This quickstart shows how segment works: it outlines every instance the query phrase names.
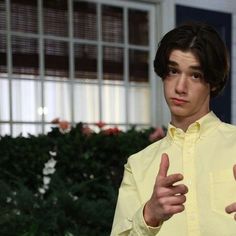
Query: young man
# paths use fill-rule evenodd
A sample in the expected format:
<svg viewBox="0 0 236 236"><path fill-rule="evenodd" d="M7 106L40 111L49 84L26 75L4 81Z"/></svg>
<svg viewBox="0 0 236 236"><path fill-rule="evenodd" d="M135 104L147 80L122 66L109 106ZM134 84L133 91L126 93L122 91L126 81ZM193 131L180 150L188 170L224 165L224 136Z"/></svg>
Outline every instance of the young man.
<svg viewBox="0 0 236 236"><path fill-rule="evenodd" d="M225 86L228 69L228 59L225 45L215 30L207 25L194 23L188 25L184 25L172 30L164 36L159 45L154 63L156 73L162 78L165 96L171 115L171 119L166 137L129 158L125 168L123 180L120 187L117 205L111 235L116 236L138 235L143 236L155 235L164 236L236 236L236 222L231 214L236 212L236 127L222 122L210 111L209 104L211 98L218 95Z"/></svg>

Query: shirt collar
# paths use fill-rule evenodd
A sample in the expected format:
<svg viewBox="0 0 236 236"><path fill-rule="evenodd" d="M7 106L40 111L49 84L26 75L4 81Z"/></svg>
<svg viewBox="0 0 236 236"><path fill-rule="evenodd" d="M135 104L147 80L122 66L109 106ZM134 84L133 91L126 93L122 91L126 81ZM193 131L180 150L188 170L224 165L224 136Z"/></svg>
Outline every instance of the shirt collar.
<svg viewBox="0 0 236 236"><path fill-rule="evenodd" d="M210 112L195 122L190 125L185 133L184 131L178 128L177 128L171 124L168 125L168 129L167 136L172 139L173 139L177 137L182 139L185 135L187 132L188 134L193 133L198 133L199 138L200 137L203 137L209 132L219 125L221 121L219 119L212 111Z"/></svg>

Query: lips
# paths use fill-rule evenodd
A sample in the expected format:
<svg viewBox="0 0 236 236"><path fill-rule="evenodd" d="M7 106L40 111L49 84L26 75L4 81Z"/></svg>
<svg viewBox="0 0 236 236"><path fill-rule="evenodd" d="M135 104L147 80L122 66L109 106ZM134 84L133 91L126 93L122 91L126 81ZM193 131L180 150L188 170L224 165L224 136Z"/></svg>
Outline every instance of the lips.
<svg viewBox="0 0 236 236"><path fill-rule="evenodd" d="M183 99L177 98L171 98L171 100L173 103L173 104L177 105L181 106L179 105L183 105L187 103L188 103L188 101Z"/></svg>

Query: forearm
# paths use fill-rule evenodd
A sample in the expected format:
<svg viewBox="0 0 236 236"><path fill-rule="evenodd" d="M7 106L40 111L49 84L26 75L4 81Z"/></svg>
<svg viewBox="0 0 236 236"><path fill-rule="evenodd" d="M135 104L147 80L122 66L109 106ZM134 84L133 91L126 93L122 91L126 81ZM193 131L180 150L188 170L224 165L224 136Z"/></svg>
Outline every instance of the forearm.
<svg viewBox="0 0 236 236"><path fill-rule="evenodd" d="M147 226L144 220L143 215L143 211L144 205L142 205L137 211L134 215L132 219L130 218L121 218L115 217L114 220L111 236L156 236L160 229L160 227L151 227ZM119 212L116 212L116 216L119 215Z"/></svg>
<svg viewBox="0 0 236 236"><path fill-rule="evenodd" d="M143 189L142 190L138 189L139 184L136 180L133 173L132 166L129 159L125 167L124 174L122 182L120 187L119 192L115 213L113 223L111 236L155 236L160 229L161 228L154 227L156 228L148 227L144 220L144 204L145 206L144 198L141 197Z"/></svg>

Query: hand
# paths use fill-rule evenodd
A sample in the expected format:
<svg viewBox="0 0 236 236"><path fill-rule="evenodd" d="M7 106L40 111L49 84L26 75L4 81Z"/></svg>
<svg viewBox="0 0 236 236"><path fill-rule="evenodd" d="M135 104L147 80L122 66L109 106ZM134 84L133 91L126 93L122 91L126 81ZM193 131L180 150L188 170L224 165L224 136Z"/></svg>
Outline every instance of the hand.
<svg viewBox="0 0 236 236"><path fill-rule="evenodd" d="M167 176L167 174L169 167L169 158L167 154L162 154L162 156L158 174L157 175L152 195L150 199L146 204L144 208L144 218L148 226L156 227L159 226L162 222L167 220L175 214L179 213L185 210L183 205L186 200L185 194L188 192L188 188L183 184L173 185L177 182L183 180L183 176L180 174L174 174Z"/></svg>
<svg viewBox="0 0 236 236"><path fill-rule="evenodd" d="M226 207L225 210L228 214L233 213L236 213L236 202L235 202L231 204ZM236 180L236 165L234 165L233 170L233 172L235 180ZM234 216L235 221L236 219L236 214Z"/></svg>

